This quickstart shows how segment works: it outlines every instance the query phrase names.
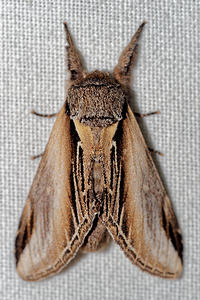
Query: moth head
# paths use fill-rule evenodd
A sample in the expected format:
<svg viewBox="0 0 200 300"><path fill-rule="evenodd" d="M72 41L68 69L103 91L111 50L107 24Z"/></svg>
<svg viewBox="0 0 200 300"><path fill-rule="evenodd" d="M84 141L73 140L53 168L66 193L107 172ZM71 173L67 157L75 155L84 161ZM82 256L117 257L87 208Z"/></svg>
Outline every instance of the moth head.
<svg viewBox="0 0 200 300"><path fill-rule="evenodd" d="M109 74L108 72L103 72L95 71L89 74L84 69L82 64L80 55L75 46L67 27L66 23L64 23L68 45L67 50L68 57L67 58L68 69L70 73L70 85L68 89L68 94L66 102L66 111L70 116L71 119L78 120L82 123L94 127L106 127L122 119L126 106L127 92L130 85L132 68L134 64L137 52L137 41L146 22L143 22L138 29L127 46L122 53L120 57L117 65L114 69L113 74Z"/></svg>
<svg viewBox="0 0 200 300"><path fill-rule="evenodd" d="M68 90L66 105L71 119L78 120L82 123L91 127L105 127L109 126L118 121L122 119L126 101L126 94L122 87L120 83L115 80L112 75L107 72L94 71L83 78L72 83Z"/></svg>

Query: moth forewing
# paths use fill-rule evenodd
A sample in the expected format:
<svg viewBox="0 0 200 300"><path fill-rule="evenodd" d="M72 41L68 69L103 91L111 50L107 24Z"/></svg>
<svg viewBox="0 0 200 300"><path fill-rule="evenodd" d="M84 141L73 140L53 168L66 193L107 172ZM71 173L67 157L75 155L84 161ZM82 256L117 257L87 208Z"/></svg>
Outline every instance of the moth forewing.
<svg viewBox="0 0 200 300"><path fill-rule="evenodd" d="M39 280L57 273L73 259L80 248L87 251L94 251L102 247L108 240L109 233L131 261L147 272L166 278L175 278L180 275L182 268L182 242L180 230L170 202L133 114L128 104L131 73L137 54L137 41L145 23L143 23L121 55L113 74L97 71L88 74L83 68L81 60L77 50L74 45L66 24L65 27L68 44L67 49L67 65L71 76L67 89L67 95L65 103L58 115L26 202L17 233L15 248L15 253L18 273L25 280Z"/></svg>
<svg viewBox="0 0 200 300"><path fill-rule="evenodd" d="M167 196L149 152L140 131L137 123L129 106L126 115L119 125L117 134L122 134L121 140L116 139L118 152L115 158L120 166L119 175L115 177L119 182L116 187L111 203L115 203L114 208L108 207L108 217L104 213L103 218L107 227L113 238L117 242L128 257L142 269L156 275L166 278L175 278L180 276L182 269L182 241L177 221L170 202Z"/></svg>
<svg viewBox="0 0 200 300"><path fill-rule="evenodd" d="M78 205L79 201L74 185L71 162L75 160L71 144L73 138L70 118L65 114L65 104L59 113L41 161L36 175L34 179L20 223L16 240L16 248L17 270L20 276L26 280L38 280L54 274L59 271L73 258L80 247L83 243L84 239L92 225L93 216L83 207L83 217L79 219L80 210Z"/></svg>

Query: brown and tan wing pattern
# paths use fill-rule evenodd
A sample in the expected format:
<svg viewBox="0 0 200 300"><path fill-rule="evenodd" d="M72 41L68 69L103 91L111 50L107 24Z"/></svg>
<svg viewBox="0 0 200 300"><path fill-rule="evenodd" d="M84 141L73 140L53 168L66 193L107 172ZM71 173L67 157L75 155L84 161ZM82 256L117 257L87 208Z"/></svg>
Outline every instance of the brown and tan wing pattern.
<svg viewBox="0 0 200 300"><path fill-rule="evenodd" d="M111 149L111 155L110 164L113 169L109 182L111 189L110 200L106 200L105 211L102 217L107 227L113 238L120 246L131 261L136 264L142 269L152 274L167 278L175 278L180 276L182 269L182 240L179 227L169 199L163 186L149 152L147 148L137 123L129 106L125 119L119 123L116 133L113 139L113 145Z"/></svg>
<svg viewBox="0 0 200 300"><path fill-rule="evenodd" d="M76 158L77 160L78 139L74 124L65 113L65 106L63 106L57 118L44 154L41 161L22 214L17 234L15 251L18 274L25 280L38 280L54 274L62 269L74 256L84 241L84 239L91 227L94 217L86 207L85 202L81 201L81 197L75 175L78 172Z"/></svg>

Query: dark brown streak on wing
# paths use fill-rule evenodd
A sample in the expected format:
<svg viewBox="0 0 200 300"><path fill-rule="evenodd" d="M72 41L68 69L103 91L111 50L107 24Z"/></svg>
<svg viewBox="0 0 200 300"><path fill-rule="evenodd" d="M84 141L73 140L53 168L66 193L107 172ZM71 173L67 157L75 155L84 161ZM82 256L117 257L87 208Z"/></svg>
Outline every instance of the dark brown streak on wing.
<svg viewBox="0 0 200 300"><path fill-rule="evenodd" d="M166 232L167 234L167 222L165 214L163 207L162 208L162 225L164 229Z"/></svg>
<svg viewBox="0 0 200 300"><path fill-rule="evenodd" d="M26 245L27 235L27 230L25 230L23 235L19 233L17 234L15 242L15 253L16 265L18 264L19 258L24 249ZM26 231L26 235L25 233Z"/></svg>
<svg viewBox="0 0 200 300"><path fill-rule="evenodd" d="M81 187L81 191L84 192L85 188L84 177L84 173L83 158L83 151L81 147L79 149L79 155L80 167Z"/></svg>
<svg viewBox="0 0 200 300"><path fill-rule="evenodd" d="M121 158L122 153L123 149L122 141L123 131L122 121L120 121L117 128L116 132L112 140L116 142L116 151L117 156L113 158L115 159L114 164L114 165L117 164L118 172L117 171L117 176L115 179L117 183L116 185L115 198L115 204L117 200L118 202L117 221L118 225L120 223L120 219L122 212L126 199L126 191L124 191L124 184L125 176L123 168L120 168ZM123 233L124 233L126 237L128 233L128 229L125 220L126 220L125 215L122 220L123 220L122 227ZM117 192L118 186L119 184L119 195Z"/></svg>
<svg viewBox="0 0 200 300"><path fill-rule="evenodd" d="M174 214L173 211L171 212L174 216L173 215L173 220L168 220L163 207L162 208L162 224L164 229L166 233L167 238L171 241L174 247L178 253L180 258L183 264L183 246L182 237L179 231L178 223ZM171 221L172 222L176 225L173 228ZM175 227L176 229L176 230L174 229Z"/></svg>
<svg viewBox="0 0 200 300"><path fill-rule="evenodd" d="M79 175L79 178L77 178L76 174L78 173L77 166L78 165L79 165L80 158L80 154L79 152L79 157L77 158L78 147L78 142L80 142L80 139L74 125L74 123L71 119L70 124L71 122L71 127L72 147L72 154L73 152L72 160L72 167L70 176L71 190L72 201L72 205L76 220L77 224L79 224L78 212L76 202L76 192L78 195L78 202L79 202L82 214L83 214L83 209L82 204L80 192L81 194L81 192L78 187L79 187L79 183L81 179ZM82 155L81 158L82 160ZM77 161L78 158L78 163Z"/></svg>
<svg viewBox="0 0 200 300"><path fill-rule="evenodd" d="M120 176L120 163L119 159L121 150L121 139L122 129L121 122L119 122L118 125L117 129L113 138L113 142L117 143L116 144L116 148L113 146L112 145L110 157L111 161L110 164L111 172L110 188L112 192L112 197L110 205L112 214L114 215L116 212L115 213L116 205L116 201L118 194L118 189L120 184L119 180Z"/></svg>
<svg viewBox="0 0 200 300"><path fill-rule="evenodd" d="M79 223L78 214L76 204L76 194L74 182L74 175L72 170L70 176L70 181L71 195L71 199L72 209L73 209L77 224Z"/></svg>
<svg viewBox="0 0 200 300"><path fill-rule="evenodd" d="M110 156L110 163L111 161L110 166L111 170L110 181L110 188L112 192L113 189L113 183L114 169L113 171L114 167L115 154L115 150L114 146L112 146Z"/></svg>
<svg viewBox="0 0 200 300"><path fill-rule="evenodd" d="M85 238L82 247L83 245L83 247L87 245L88 241L88 239L92 233L96 229L98 222L98 215L96 215L93 221L93 224L91 228Z"/></svg>

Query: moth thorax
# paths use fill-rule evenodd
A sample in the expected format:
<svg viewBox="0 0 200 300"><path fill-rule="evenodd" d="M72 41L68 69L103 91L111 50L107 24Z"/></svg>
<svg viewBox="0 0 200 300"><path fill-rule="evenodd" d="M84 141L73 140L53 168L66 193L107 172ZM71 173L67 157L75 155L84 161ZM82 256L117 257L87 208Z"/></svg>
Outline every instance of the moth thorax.
<svg viewBox="0 0 200 300"><path fill-rule="evenodd" d="M125 101L125 95L120 85L112 79L112 81L108 76L108 79L105 78L101 79L97 78L92 78L86 79L79 84L70 86L68 93L67 103L69 107L70 115L71 119L75 120L76 119L82 123L91 127L106 127L122 119L123 110Z"/></svg>

